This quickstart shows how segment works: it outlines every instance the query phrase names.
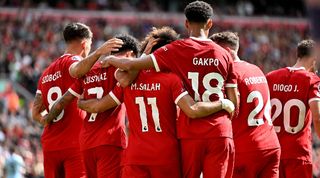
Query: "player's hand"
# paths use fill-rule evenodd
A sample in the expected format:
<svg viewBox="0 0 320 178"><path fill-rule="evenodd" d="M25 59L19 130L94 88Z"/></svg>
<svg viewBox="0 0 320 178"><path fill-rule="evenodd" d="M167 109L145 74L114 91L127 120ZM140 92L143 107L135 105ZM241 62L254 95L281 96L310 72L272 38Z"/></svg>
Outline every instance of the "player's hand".
<svg viewBox="0 0 320 178"><path fill-rule="evenodd" d="M232 119L234 113L235 107L233 103L234 102L232 102L228 99L223 99L221 100L222 108L222 109L226 110L231 116Z"/></svg>
<svg viewBox="0 0 320 178"><path fill-rule="evenodd" d="M48 115L41 117L40 122L41 125L45 127L50 124L48 121L49 120L45 117Z"/></svg>
<svg viewBox="0 0 320 178"><path fill-rule="evenodd" d="M106 55L112 53L110 52L115 52L119 50L119 48L121 48L123 44L123 41L121 39L113 38L107 41L96 50L96 53L99 55Z"/></svg>
<svg viewBox="0 0 320 178"><path fill-rule="evenodd" d="M80 97L77 102L78 109L79 107L81 110L85 110L86 106L86 103L84 99L80 99Z"/></svg>
<svg viewBox="0 0 320 178"><path fill-rule="evenodd" d="M112 60L117 60L118 58L112 55L108 56L101 60L100 63L102 68L106 68L110 66L109 61Z"/></svg>
<svg viewBox="0 0 320 178"><path fill-rule="evenodd" d="M158 43L160 39L158 38L151 37L149 40L143 53L147 55L151 53L153 46L154 46Z"/></svg>

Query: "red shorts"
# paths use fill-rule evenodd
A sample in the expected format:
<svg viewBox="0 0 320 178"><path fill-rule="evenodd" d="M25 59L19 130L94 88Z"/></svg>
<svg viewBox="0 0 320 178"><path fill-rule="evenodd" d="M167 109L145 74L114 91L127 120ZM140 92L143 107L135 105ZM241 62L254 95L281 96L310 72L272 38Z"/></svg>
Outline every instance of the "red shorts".
<svg viewBox="0 0 320 178"><path fill-rule="evenodd" d="M45 150L43 154L44 156L44 174L45 178L58 178L62 177L67 178L82 178L86 177L85 175L85 171L83 165L83 163L79 149L71 148L67 149L55 151L51 151L45 152Z"/></svg>
<svg viewBox="0 0 320 178"><path fill-rule="evenodd" d="M280 167L279 171L280 175L280 178L312 178L312 163L310 162L305 161L296 159L283 159L281 160L280 161Z"/></svg>
<svg viewBox="0 0 320 178"><path fill-rule="evenodd" d="M159 165L154 165L150 166L142 165L127 165L123 167L122 172L122 178L180 178L180 168L178 164L173 164L175 165L163 165L165 166Z"/></svg>
<svg viewBox="0 0 320 178"><path fill-rule="evenodd" d="M280 152L281 154L280 148L275 148L277 149L271 149L255 151L251 152L239 153L238 154L236 150L235 159L235 165L233 173L233 178L257 178L255 177L264 178L278 178L279 176Z"/></svg>
<svg viewBox="0 0 320 178"><path fill-rule="evenodd" d="M228 178L232 177L233 168L234 164L234 146L233 139L229 138L221 137L223 138L201 139L180 139L181 146L182 164L182 170L183 178L199 178L202 171L204 178Z"/></svg>
<svg viewBox="0 0 320 178"><path fill-rule="evenodd" d="M82 154L84 162L85 168L88 178L106 178L104 177L113 178L119 178L120 176L121 166L120 168L121 157L123 149L119 147L106 145L101 145L103 146L100 146L82 151Z"/></svg>

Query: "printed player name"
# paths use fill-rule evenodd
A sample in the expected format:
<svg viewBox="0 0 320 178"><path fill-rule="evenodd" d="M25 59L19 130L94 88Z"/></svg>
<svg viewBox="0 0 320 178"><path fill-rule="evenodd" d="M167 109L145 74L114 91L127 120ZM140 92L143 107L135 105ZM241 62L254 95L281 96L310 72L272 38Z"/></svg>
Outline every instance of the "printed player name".
<svg viewBox="0 0 320 178"><path fill-rule="evenodd" d="M160 83L152 83L148 84L142 83L134 83L132 84L131 85L131 90L136 90L151 91L159 91L161 86Z"/></svg>
<svg viewBox="0 0 320 178"><path fill-rule="evenodd" d="M218 66L219 64L219 60L214 58L202 58L194 57L193 60L193 65L200 66Z"/></svg>
<svg viewBox="0 0 320 178"><path fill-rule="evenodd" d="M57 80L57 79L62 77L61 73L62 72L58 71L53 74L49 74L43 77L42 80L42 84L53 81Z"/></svg>
<svg viewBox="0 0 320 178"><path fill-rule="evenodd" d="M87 84L95 82L99 82L105 80L107 80L107 76L106 72L103 73L98 75L86 76L84 80L84 84Z"/></svg>
<svg viewBox="0 0 320 178"><path fill-rule="evenodd" d="M273 84L272 90L274 91L281 92L297 92L299 91L297 85L285 84Z"/></svg>
<svg viewBox="0 0 320 178"><path fill-rule="evenodd" d="M265 76L261 76L257 77L248 77L244 79L246 85L260 84L265 83L267 84L267 80L266 80Z"/></svg>

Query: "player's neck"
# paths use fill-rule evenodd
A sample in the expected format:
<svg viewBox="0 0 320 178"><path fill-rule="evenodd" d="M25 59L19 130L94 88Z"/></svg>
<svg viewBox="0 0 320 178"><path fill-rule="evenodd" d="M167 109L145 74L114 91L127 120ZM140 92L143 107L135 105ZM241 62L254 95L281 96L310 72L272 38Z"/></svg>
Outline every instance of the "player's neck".
<svg viewBox="0 0 320 178"><path fill-rule="evenodd" d="M302 68L306 69L310 68L310 66L306 64L307 63L301 61L297 61L295 65L294 64L293 68Z"/></svg>
<svg viewBox="0 0 320 178"><path fill-rule="evenodd" d="M65 50L65 54L77 55L82 56L82 52L76 49L68 48Z"/></svg>
<svg viewBox="0 0 320 178"><path fill-rule="evenodd" d="M205 39L209 38L208 37L208 31L206 31L202 28L198 28L194 27L196 28L191 28L189 32L189 36L192 37L200 38Z"/></svg>
<svg viewBox="0 0 320 178"><path fill-rule="evenodd" d="M238 62L242 60L237 56L239 55L234 55L233 60L234 58L234 62Z"/></svg>

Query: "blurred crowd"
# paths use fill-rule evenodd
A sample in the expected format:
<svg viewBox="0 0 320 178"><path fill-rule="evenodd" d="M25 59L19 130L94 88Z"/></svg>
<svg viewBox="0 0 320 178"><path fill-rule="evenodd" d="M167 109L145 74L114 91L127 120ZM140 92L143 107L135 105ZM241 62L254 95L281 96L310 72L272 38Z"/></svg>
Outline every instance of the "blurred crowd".
<svg viewBox="0 0 320 178"><path fill-rule="evenodd" d="M28 7L45 9L47 8L70 9L95 10L129 11L158 12L182 12L185 5L191 1L189 0L40 0L27 0L23 1L17 0L0 0L0 6L13 7ZM207 0L205 1L213 5L213 7L220 7L215 9L217 13L228 15L235 15L248 16L257 15L280 16L285 16L300 17L306 15L303 0L290 1L290 3L286 0L258 0L260 1L252 0Z"/></svg>
<svg viewBox="0 0 320 178"><path fill-rule="evenodd" d="M1 76L21 85L33 94L35 93L38 79L43 70L55 59L64 53L64 44L61 33L64 26L74 19L65 17L59 18L40 16L35 17L26 15L22 18L12 16L4 15L0 13L0 72ZM30 116L29 108L30 108L29 102L17 94L10 82L7 82L0 96L0 177L2 177L2 171L5 166L5 158L10 157L10 148L15 148L14 152L22 157L24 162L23 171L26 177L32 177L37 178L43 176L43 170L42 166L43 160L40 139L42 128L34 122ZM260 26L251 25L239 26L235 24L225 24L223 21L216 24L211 33L226 30L237 31L241 39L240 46L240 57L259 66L265 73L281 67L294 65L295 59L295 50L297 43L303 39L308 38L309 33L307 27L295 26L286 26L267 24ZM82 21L91 27L94 35L92 49L94 49L108 39L118 33L128 33L141 40L148 31L154 26L161 26L165 24L155 22L146 22L140 21L136 23L124 24L114 24L107 21L103 18L88 19ZM320 162L318 154L320 154L320 142L315 141L314 146L319 147L315 149L314 153L315 157L315 173L320 175ZM181 24L167 24L175 29L183 37L185 33L182 21Z"/></svg>

